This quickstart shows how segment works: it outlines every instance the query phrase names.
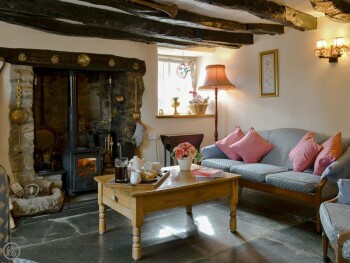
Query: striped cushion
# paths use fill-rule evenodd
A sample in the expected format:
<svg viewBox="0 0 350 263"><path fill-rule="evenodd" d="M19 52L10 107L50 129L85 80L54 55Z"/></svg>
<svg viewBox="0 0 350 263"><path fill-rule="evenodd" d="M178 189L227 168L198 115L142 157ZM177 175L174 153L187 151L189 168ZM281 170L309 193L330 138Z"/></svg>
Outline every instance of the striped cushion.
<svg viewBox="0 0 350 263"><path fill-rule="evenodd" d="M343 231L350 231L350 206L342 204L336 203L321 203L320 210L320 217L322 224L324 230L327 236L332 243L337 243L337 234ZM342 252L345 259L350 259L350 240L344 243Z"/></svg>
<svg viewBox="0 0 350 263"><path fill-rule="evenodd" d="M224 171L229 172L231 167L237 165L244 164L243 162L234 160L226 159L203 159L201 163L202 166L213 168L224 170Z"/></svg>
<svg viewBox="0 0 350 263"><path fill-rule="evenodd" d="M287 172L278 173L274 174L270 174L266 176L266 183L278 187L290 190L307 193L314 193L315 191L316 186L320 181L320 176L318 176L311 174L300 172L289 171Z"/></svg>
<svg viewBox="0 0 350 263"><path fill-rule="evenodd" d="M232 167L231 166L230 172L235 173L237 173L241 175L243 179L246 179L252 181L258 182L265 183L265 178L267 174L276 173L287 171L287 169L285 168L267 164L256 163L254 164L247 164L239 165Z"/></svg>

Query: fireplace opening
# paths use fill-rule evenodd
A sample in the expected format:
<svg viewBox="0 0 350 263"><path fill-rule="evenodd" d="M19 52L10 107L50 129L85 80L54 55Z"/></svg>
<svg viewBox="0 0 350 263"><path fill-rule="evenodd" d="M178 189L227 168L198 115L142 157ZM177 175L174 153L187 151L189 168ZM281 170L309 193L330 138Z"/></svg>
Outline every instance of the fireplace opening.
<svg viewBox="0 0 350 263"><path fill-rule="evenodd" d="M66 60L62 60L62 64L52 65L44 62L39 66L44 51L40 51L35 59L25 61L30 65L11 65L11 98L9 106L11 111L17 105L16 96L19 89L22 93L22 106L28 114L28 118L25 122L20 124L12 122L9 139L9 158L13 176L21 185L33 183L38 179L45 179L54 183L54 187L64 189L66 193L74 195L80 192L95 189L94 176L113 172L113 158L120 156L131 158L135 152L134 136L136 132L136 120L134 116L139 116L142 105L142 95L145 89L142 78L145 71L143 63L130 59L120 58L116 64L110 59L106 66L102 63L106 60L92 60L92 67L75 66L76 58L74 54L65 54L72 59L70 65ZM104 56L95 55L99 58Z"/></svg>
<svg viewBox="0 0 350 263"><path fill-rule="evenodd" d="M98 189L93 177L103 174L103 155L105 150L104 145L95 144L94 137L102 131L111 131L111 115L109 73L88 71L84 72L35 68L34 90L33 94L34 138L34 149L35 171L42 174L62 169L66 172L64 184L69 195L74 195L79 192Z"/></svg>

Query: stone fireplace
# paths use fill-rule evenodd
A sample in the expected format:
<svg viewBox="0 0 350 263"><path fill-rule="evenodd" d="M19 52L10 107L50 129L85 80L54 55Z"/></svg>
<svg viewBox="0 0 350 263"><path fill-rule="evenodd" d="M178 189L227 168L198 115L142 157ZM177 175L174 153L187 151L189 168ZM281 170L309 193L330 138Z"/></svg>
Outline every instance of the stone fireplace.
<svg viewBox="0 0 350 263"><path fill-rule="evenodd" d="M18 50L17 54L10 54L5 60L11 64L11 91L10 110L16 105L16 92L19 77L21 79L22 95L22 106L28 113L28 120L22 124L11 124L9 143L9 153L11 168L15 179L20 183L25 183L35 181L37 173L44 170L62 170L65 174L65 186L68 193L73 195L79 192L96 189L93 177L103 173L103 157L106 152L98 135L109 133L114 140L112 157L116 155L118 143L128 143L132 145L132 137L135 131L137 119L133 118L134 113L139 111L142 105L142 96L144 89L142 77L145 71L144 62L134 59L128 59L108 55L84 54L86 63L88 57L93 68L87 68L86 64L80 63L78 54L74 53L49 51L40 51L40 58L38 50ZM71 55L75 64L66 62L55 66L55 56L62 60ZM24 51L27 58L24 62L22 57ZM107 62L101 66L102 59ZM28 54L33 55L32 61ZM96 65L92 64L95 57ZM47 56L52 63L47 62Z"/></svg>

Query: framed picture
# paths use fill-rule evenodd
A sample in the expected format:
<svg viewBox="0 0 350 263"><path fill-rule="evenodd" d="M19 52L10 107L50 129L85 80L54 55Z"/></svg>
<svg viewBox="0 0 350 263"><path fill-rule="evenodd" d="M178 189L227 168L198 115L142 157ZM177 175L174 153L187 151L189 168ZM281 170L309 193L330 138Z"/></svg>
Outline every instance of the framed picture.
<svg viewBox="0 0 350 263"><path fill-rule="evenodd" d="M278 70L278 49L266 51L259 53L259 73L260 93L260 97L271 97L275 96L275 97L279 96Z"/></svg>

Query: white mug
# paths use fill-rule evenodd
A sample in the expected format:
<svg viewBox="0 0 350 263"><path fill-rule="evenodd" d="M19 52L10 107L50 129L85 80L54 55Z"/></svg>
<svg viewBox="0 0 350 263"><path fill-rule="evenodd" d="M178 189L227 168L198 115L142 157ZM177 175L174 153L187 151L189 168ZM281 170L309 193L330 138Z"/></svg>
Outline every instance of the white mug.
<svg viewBox="0 0 350 263"><path fill-rule="evenodd" d="M131 171L130 183L133 184L139 184L141 181L141 173L136 171Z"/></svg>

